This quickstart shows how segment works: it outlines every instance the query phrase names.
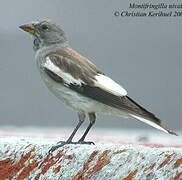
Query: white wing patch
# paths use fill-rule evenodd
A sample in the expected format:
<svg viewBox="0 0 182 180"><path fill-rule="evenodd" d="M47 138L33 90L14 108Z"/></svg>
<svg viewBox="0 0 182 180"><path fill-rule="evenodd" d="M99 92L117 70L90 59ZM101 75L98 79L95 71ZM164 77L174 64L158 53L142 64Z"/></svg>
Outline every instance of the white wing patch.
<svg viewBox="0 0 182 180"><path fill-rule="evenodd" d="M81 85L81 83L85 83L83 81L79 79L75 79L72 75L63 71L53 63L52 62L49 57L46 57L46 61L44 65L44 67L51 71L63 79L63 81L69 84L72 84L70 83L74 84Z"/></svg>
<svg viewBox="0 0 182 180"><path fill-rule="evenodd" d="M127 91L121 86L114 81L108 77L104 75L100 74L99 74L95 76L96 81L95 82L95 86L98 87L99 87L105 90L118 96L125 96L127 95Z"/></svg>
<svg viewBox="0 0 182 180"><path fill-rule="evenodd" d="M105 90L118 96L125 96L127 95L127 91L121 86L114 81L108 77L104 75L100 74L99 74L95 76L96 81L95 79L94 85L97 87L99 87ZM86 84L80 79L75 79L72 75L68 73L63 71L60 67L56 66L50 59L49 57L46 57L46 61L44 65L44 67L51 71L60 77L68 84L76 84L81 86L81 84Z"/></svg>

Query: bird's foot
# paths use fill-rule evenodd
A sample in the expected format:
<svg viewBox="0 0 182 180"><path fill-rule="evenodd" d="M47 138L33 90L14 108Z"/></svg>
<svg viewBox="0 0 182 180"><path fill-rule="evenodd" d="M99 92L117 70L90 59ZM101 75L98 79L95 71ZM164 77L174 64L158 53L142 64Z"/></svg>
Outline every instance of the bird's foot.
<svg viewBox="0 0 182 180"><path fill-rule="evenodd" d="M95 143L91 141L79 141L76 143L81 144L94 145L95 145Z"/></svg>
<svg viewBox="0 0 182 180"><path fill-rule="evenodd" d="M50 148L49 153L52 153L59 148L65 146L63 145L72 144L84 144L91 145L95 145L95 143L90 141L80 141L76 142L68 141L59 141L57 144L57 145L51 147L51 150Z"/></svg>
<svg viewBox="0 0 182 180"><path fill-rule="evenodd" d="M70 141L71 142L67 141L59 141L56 145L52 146L50 150L49 149L49 153L52 153L59 148L64 146L65 145L70 144L74 144L74 142Z"/></svg>

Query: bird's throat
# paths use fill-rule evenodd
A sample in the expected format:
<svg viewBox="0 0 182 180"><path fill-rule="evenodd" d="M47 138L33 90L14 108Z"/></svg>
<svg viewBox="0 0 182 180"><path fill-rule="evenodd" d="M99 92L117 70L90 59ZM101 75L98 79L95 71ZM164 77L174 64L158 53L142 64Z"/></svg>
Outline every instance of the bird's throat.
<svg viewBox="0 0 182 180"><path fill-rule="evenodd" d="M41 46L41 40L37 37L35 37L33 41L33 48L36 52Z"/></svg>

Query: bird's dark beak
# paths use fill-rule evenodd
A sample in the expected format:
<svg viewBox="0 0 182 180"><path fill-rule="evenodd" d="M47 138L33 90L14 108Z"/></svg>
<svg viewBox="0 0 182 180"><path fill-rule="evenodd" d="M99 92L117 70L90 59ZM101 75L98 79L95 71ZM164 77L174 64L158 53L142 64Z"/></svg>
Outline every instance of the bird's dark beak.
<svg viewBox="0 0 182 180"><path fill-rule="evenodd" d="M35 26L34 24L27 24L19 26L20 29L24 30L24 31L29 33L33 35L36 35L36 31Z"/></svg>

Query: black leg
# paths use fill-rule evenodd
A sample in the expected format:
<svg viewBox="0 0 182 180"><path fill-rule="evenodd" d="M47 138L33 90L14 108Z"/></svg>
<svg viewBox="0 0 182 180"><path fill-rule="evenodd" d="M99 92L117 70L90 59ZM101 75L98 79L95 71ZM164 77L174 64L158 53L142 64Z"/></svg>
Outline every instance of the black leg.
<svg viewBox="0 0 182 180"><path fill-rule="evenodd" d="M77 125L73 131L70 136L67 140L68 141L59 141L56 146L53 146L50 150L49 152L53 152L54 151L60 147L64 146L66 144L76 144L72 142L72 140L74 136L84 121L85 119L85 114L83 113L78 113L79 121Z"/></svg>
<svg viewBox="0 0 182 180"><path fill-rule="evenodd" d="M75 128L70 136L66 142L68 143L72 142L72 140L74 136L84 121L85 119L85 114L81 113L78 114L79 118L79 122Z"/></svg>
<svg viewBox="0 0 182 180"><path fill-rule="evenodd" d="M88 133L91 128L94 124L96 119L96 117L95 113L89 113L89 118L90 122L88 126L83 135L78 142L82 144L95 144L92 142L88 142L84 141L86 136L87 136Z"/></svg>

